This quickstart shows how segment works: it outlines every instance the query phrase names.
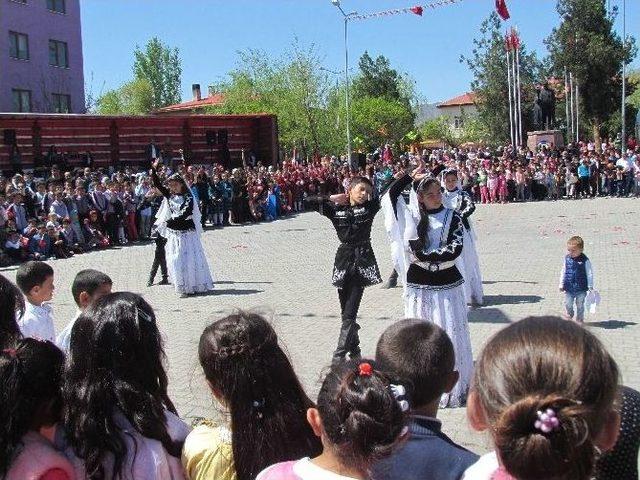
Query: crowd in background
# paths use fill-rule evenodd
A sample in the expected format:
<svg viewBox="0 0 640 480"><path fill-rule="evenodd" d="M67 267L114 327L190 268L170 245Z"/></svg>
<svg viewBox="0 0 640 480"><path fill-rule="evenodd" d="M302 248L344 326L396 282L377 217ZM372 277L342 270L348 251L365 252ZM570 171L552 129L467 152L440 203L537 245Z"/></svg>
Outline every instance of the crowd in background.
<svg viewBox="0 0 640 480"><path fill-rule="evenodd" d="M411 168L421 156L434 175L446 168L457 170L461 186L478 203L496 203L585 198L600 196L640 196L640 147L631 136L623 152L612 141L605 141L597 148L593 142L570 144L565 148L540 147L534 152L525 148L448 148L396 153L387 144L350 162L344 157L318 155L310 158L289 157L277 165L264 166L253 157L241 167L228 170L218 165L190 165L168 161L162 169L165 176L180 170L200 205L203 227L221 227L249 222L270 221L305 210L305 197L343 193L353 176L366 176L374 183L376 195L381 193L398 170ZM154 218L163 198L151 184L148 170L139 166L70 168L54 165L51 169L9 174L0 178L0 266L32 259L63 258L87 251L148 240L152 234Z"/></svg>

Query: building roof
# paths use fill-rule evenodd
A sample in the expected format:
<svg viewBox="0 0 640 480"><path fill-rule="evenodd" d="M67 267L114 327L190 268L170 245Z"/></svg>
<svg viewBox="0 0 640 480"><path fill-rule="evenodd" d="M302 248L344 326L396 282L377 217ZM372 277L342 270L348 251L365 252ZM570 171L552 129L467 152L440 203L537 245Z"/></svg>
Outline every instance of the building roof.
<svg viewBox="0 0 640 480"><path fill-rule="evenodd" d="M191 100L189 101L167 106L156 110L154 113L184 112L197 110L209 106L215 106L223 104L225 99L224 95L220 93L216 93L200 100Z"/></svg>
<svg viewBox="0 0 640 480"><path fill-rule="evenodd" d="M440 103L436 106L439 108L453 106L457 106L472 105L476 104L477 99L477 95L473 92L468 92L453 98Z"/></svg>

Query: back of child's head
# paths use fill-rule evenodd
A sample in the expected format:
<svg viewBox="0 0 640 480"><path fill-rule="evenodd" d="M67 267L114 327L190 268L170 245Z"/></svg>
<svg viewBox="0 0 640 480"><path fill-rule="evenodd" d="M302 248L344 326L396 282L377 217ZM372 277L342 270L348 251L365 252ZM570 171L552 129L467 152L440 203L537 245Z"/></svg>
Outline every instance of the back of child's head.
<svg viewBox="0 0 640 480"><path fill-rule="evenodd" d="M554 317L530 317L507 327L494 336L484 348L476 364L473 389L487 425L491 430L497 453L508 473L520 480L554 479L561 480L587 480L591 475L596 457L598 435L616 422L613 410L618 388L619 371L615 362L595 336L577 324Z"/></svg>
<svg viewBox="0 0 640 480"><path fill-rule="evenodd" d="M121 434L121 426L114 418L116 412L122 413L142 436L160 441L169 454L179 457L181 446L171 439L166 429L165 408L175 411L167 395L167 375L163 364L164 356L163 344L152 307L137 294L126 292L119 292L104 296L88 307L78 318L72 330L63 384L64 407L63 412L65 429L70 443L78 456L84 459L88 472L101 472L103 459L108 452L114 457L114 472L120 471L126 452L126 445Z"/></svg>
<svg viewBox="0 0 640 480"><path fill-rule="evenodd" d="M224 406L229 410L231 418L232 444L235 466L239 480L253 479L264 468L275 463L318 454L321 450L321 444L306 421L306 410L314 405L304 392L288 358L279 345L277 336L272 326L259 314L239 311L209 325L201 335L198 348L199 360L208 381L217 396L222 398Z"/></svg>
<svg viewBox="0 0 640 480"><path fill-rule="evenodd" d="M18 288L4 276L0 275L0 348L4 348L4 346L21 338L21 333L18 325L16 319L23 315L25 307L24 297Z"/></svg>
<svg viewBox="0 0 640 480"><path fill-rule="evenodd" d="M402 402L401 392L394 393L390 378L379 370L375 362L368 360L355 360L334 364L322 383L318 398L318 408L326 441L344 465L366 472L377 461L390 455L406 434L406 417Z"/></svg>
<svg viewBox="0 0 640 480"><path fill-rule="evenodd" d="M444 330L432 323L419 319L406 319L395 323L385 330L378 341L376 352L376 361L381 370L392 376L395 380L403 383L410 393L412 409L428 405L441 396L445 391L454 371L455 361L454 349L450 339Z"/></svg>
<svg viewBox="0 0 640 480"><path fill-rule="evenodd" d="M60 396L60 382L65 355L51 342L25 338L16 341L10 346L5 345L0 353L0 477L3 478L19 450L22 437L31 429L37 430L41 426L54 424L58 419L61 407Z"/></svg>
<svg viewBox="0 0 640 480"><path fill-rule="evenodd" d="M106 285L111 286L113 282L111 278L106 274L97 270L91 269L85 269L77 273L72 284L72 294L75 301L78 306L81 306L81 301L80 296L84 291L91 297L97 292L99 288Z"/></svg>
<svg viewBox="0 0 640 480"><path fill-rule="evenodd" d="M29 261L20 265L16 273L16 282L23 294L28 295L34 287L42 285L48 277L53 276L54 272L52 267L44 262L38 261Z"/></svg>

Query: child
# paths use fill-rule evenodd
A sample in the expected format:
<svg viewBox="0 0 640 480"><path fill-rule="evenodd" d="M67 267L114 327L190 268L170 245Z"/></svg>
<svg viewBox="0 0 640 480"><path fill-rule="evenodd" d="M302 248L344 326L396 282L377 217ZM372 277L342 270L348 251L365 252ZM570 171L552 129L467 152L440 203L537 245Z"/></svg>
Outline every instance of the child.
<svg viewBox="0 0 640 480"><path fill-rule="evenodd" d="M160 234L156 228L152 233L152 238L154 239L155 245L154 260L152 264L152 267L147 284L148 288L152 286L159 268L161 271L162 278L158 285L169 285L166 257L166 252L165 248L168 240Z"/></svg>
<svg viewBox="0 0 640 480"><path fill-rule="evenodd" d="M341 242L335 257L332 282L337 288L341 307L342 324L336 349L333 354L333 362L343 361L347 353L353 358L360 356L359 326L356 318L365 287L377 284L382 282L371 242L371 229L375 216L380 209L380 200L371 198L373 186L366 177L356 177L351 180L347 194L332 195L327 199L323 197L314 197L316 202L321 202L321 214L330 219Z"/></svg>
<svg viewBox="0 0 640 480"><path fill-rule="evenodd" d="M199 360L212 393L230 415L230 425L216 425L209 421L195 428L185 441L182 460L189 479L252 480L264 468L275 463L319 454L323 447L306 420L307 409L315 407L304 391L286 355L279 345L277 335L269 323L261 316L241 311L215 322L206 328L201 336L198 350Z"/></svg>
<svg viewBox="0 0 640 480"><path fill-rule="evenodd" d="M582 238L578 236L573 236L567 242L567 253L560 276L559 291L565 293L565 317L568 321L574 319L574 303L576 308L575 320L580 323L584 323L584 311L585 299L588 291L593 289L594 282L592 265L588 257L583 253L584 247L584 242Z"/></svg>
<svg viewBox="0 0 640 480"><path fill-rule="evenodd" d="M610 450L616 442L621 421L615 405L618 394L619 371L615 362L598 339L586 329L576 324L553 317L530 317L507 326L490 340L477 360L472 391L469 396L467 414L471 425L475 430L489 430L496 452L484 456L465 472L464 480L587 480L591 478L598 452Z"/></svg>
<svg viewBox="0 0 640 480"><path fill-rule="evenodd" d="M469 466L477 461L478 456L456 444L441 431L441 422L436 419L439 401L442 395L451 391L458 380L458 372L454 371L455 357L453 346L445 331L433 324L417 319L408 319L397 322L386 329L378 341L376 352L376 361L382 371L405 386L411 403L411 416L409 426L409 441L389 458L375 466L376 480L396 479L417 480L432 478L440 480L458 480Z"/></svg>
<svg viewBox="0 0 640 480"><path fill-rule="evenodd" d="M26 338L17 341L13 346L3 349L0 355L0 387L3 393L0 397L0 476L7 480L37 479L42 480L70 480L76 478L72 466L62 453L57 451L48 439L40 433L41 429L54 425L59 419L61 405L60 398L60 387L64 356L52 343Z"/></svg>
<svg viewBox="0 0 640 480"><path fill-rule="evenodd" d="M396 180L383 200L387 232L391 241L394 261L404 285L405 317L422 319L436 324L445 330L453 342L456 356L456 369L460 374L460 380L450 394L442 395L441 407L459 407L465 403L473 368L473 361L463 277L455 263L463 250L464 224L459 214L443 205L440 181L422 173L425 165L421 162L413 173L413 187L408 206L396 193L412 183L412 177L406 174Z"/></svg>
<svg viewBox="0 0 640 480"><path fill-rule="evenodd" d="M80 315L72 329L69 354L66 362L62 388L64 405L62 427L56 430L55 444L71 460L78 478L111 478L159 480L164 479L183 480L184 476L180 462L181 448L190 428L177 417L174 407L167 394L167 375L163 365L164 353L162 338L158 330L153 309L138 295L126 292L109 294L92 304Z"/></svg>
<svg viewBox="0 0 640 480"><path fill-rule="evenodd" d="M390 378L380 371L372 361L351 360L334 364L324 380L318 395L318 407L307 410L307 419L316 435L322 439L323 452L313 459L306 457L299 460L276 464L264 470L257 476L255 480L362 480L371 478L371 470L374 464L392 453L408 433L405 412L409 407L399 387L390 383Z"/></svg>
<svg viewBox="0 0 640 480"><path fill-rule="evenodd" d="M70 348L70 339L73 326L80 315L84 311L92 304L99 299L111 293L112 287L112 281L110 277L104 273L96 270L88 269L79 271L76 275L71 288L72 294L78 308L77 314L58 335L56 338L56 345L67 355Z"/></svg>
<svg viewBox="0 0 640 480"><path fill-rule="evenodd" d="M4 348L22 337L19 326L15 318L23 316L25 308L25 303L23 295L17 287L2 275L0 275L0 348Z"/></svg>
<svg viewBox="0 0 640 480"><path fill-rule="evenodd" d="M26 298L25 311L18 321L22 335L26 337L31 337L55 342L55 334L51 307L47 302L51 301L54 289L54 270L47 264L40 261L29 261L19 266L16 275L16 283Z"/></svg>

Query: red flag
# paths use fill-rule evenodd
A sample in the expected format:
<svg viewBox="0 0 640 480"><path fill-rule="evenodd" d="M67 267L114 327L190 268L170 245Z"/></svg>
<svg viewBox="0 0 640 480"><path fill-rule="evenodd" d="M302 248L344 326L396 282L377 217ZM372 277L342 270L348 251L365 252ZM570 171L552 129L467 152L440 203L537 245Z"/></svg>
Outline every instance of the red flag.
<svg viewBox="0 0 640 480"><path fill-rule="evenodd" d="M512 38L511 35L507 32L505 36L505 47L508 52L512 50L513 50Z"/></svg>
<svg viewBox="0 0 640 480"><path fill-rule="evenodd" d="M504 20L510 19L510 15L508 9L507 10L506 0L495 0L495 4L496 10L499 16Z"/></svg>
<svg viewBox="0 0 640 480"><path fill-rule="evenodd" d="M421 6L415 6L410 8L410 11L415 14L419 16L422 16L423 12L423 7Z"/></svg>
<svg viewBox="0 0 640 480"><path fill-rule="evenodd" d="M511 40L512 46L514 50L518 50L520 47L520 41L519 36L517 32L513 27L511 30Z"/></svg>

